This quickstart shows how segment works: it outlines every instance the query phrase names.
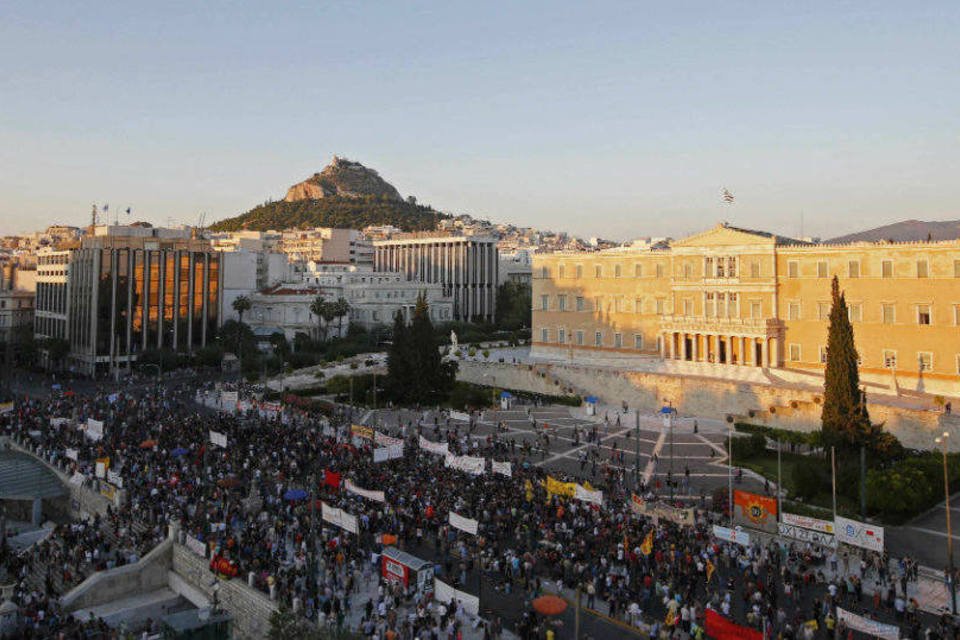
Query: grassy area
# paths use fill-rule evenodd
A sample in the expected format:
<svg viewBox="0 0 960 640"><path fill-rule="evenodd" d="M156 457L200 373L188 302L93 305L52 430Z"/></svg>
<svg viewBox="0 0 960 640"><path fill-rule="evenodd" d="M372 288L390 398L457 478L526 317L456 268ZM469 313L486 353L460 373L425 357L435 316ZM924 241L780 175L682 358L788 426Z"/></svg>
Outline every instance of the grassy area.
<svg viewBox="0 0 960 640"><path fill-rule="evenodd" d="M819 493L809 500L802 502L790 499L784 500L784 507L793 513L821 518L832 515L832 494L828 486L827 491ZM738 460L734 459L734 465L755 471L771 481L771 485L776 485L778 474L777 452L767 451L763 454ZM794 479L794 471L798 466L810 463L811 457L784 452L781 455L781 470L783 485L787 492L787 496L795 496L797 491ZM842 515L846 514L852 517L859 517L859 503L837 494L837 510Z"/></svg>

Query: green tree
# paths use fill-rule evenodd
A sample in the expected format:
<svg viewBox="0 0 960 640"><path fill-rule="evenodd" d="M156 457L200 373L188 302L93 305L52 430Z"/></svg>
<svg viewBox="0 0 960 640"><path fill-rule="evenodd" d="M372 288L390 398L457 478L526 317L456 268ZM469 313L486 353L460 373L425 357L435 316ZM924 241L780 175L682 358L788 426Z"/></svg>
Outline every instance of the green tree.
<svg viewBox="0 0 960 640"><path fill-rule="evenodd" d="M853 329L850 322L844 294L840 290L839 281L836 275L832 282L832 303L827 340L827 353L824 383L824 398L821 420L824 443L841 449L850 450L867 443L872 430L866 408L866 403L859 386L858 355L855 347Z"/></svg>
<svg viewBox="0 0 960 640"><path fill-rule="evenodd" d="M406 403L410 395L410 385L412 369L412 364L409 344L408 331L402 310L397 310L394 316L392 338L388 352L386 388L388 393L393 400L399 403Z"/></svg>
<svg viewBox="0 0 960 640"><path fill-rule="evenodd" d="M322 341L326 341L326 327L323 322L325 317L329 314L329 304L324 299L322 295L317 295L310 305L310 312L317 318L318 324L318 336Z"/></svg>
<svg viewBox="0 0 960 640"><path fill-rule="evenodd" d="M340 296L333 304L333 311L338 321L338 337L342 337L343 333L342 326L344 317L348 315L350 311L350 306L347 300Z"/></svg>
<svg viewBox="0 0 960 640"><path fill-rule="evenodd" d="M530 327L531 320L532 292L530 285L520 284L512 281L508 281L498 287L496 303L496 325L498 329L513 331Z"/></svg>
<svg viewBox="0 0 960 640"><path fill-rule="evenodd" d="M234 299L231 305L233 310L237 312L239 318L238 322L243 325L243 314L250 309L252 305L250 300L247 296L241 295ZM237 355L242 367L243 353L242 345L239 339L240 335L238 332Z"/></svg>
<svg viewBox="0 0 960 640"><path fill-rule="evenodd" d="M423 293L418 296L408 334L410 360L412 364L411 379L409 383L410 393L409 401L418 404L435 404L447 398L454 385L457 365L451 361L443 361L440 353L439 346L429 314L429 308Z"/></svg>

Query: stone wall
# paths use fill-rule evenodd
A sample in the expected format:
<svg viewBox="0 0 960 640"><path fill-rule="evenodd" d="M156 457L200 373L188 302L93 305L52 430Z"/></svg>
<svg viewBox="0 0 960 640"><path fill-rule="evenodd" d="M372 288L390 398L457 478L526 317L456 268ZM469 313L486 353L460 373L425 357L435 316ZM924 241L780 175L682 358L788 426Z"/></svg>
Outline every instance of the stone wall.
<svg viewBox="0 0 960 640"><path fill-rule="evenodd" d="M61 598L61 605L68 611L91 608L138 594L145 594L168 586L168 573L172 560L172 540L166 540L155 548L135 564L126 565L109 570L95 573L71 590Z"/></svg>
<svg viewBox="0 0 960 640"><path fill-rule="evenodd" d="M781 385L736 381L694 376L626 371L572 364L519 365L462 361L459 365L458 379L476 384L548 394L572 393L597 396L604 403L617 406L626 401L630 408L652 413L669 402L682 414L746 422L799 431L819 430L822 398L822 388L797 384ZM908 448L932 449L934 438L946 430L954 436L949 439L951 450L960 451L960 419L937 411L911 407L886 398L868 403L872 421L882 424Z"/></svg>
<svg viewBox="0 0 960 640"><path fill-rule="evenodd" d="M193 552L183 544L175 543L172 550L172 570L191 587L212 602L214 595L214 586L218 586L216 599L220 607L233 617L232 637L244 640L258 640L267 636L271 614L278 606L267 596L246 584L242 579L216 580L208 567L209 561Z"/></svg>

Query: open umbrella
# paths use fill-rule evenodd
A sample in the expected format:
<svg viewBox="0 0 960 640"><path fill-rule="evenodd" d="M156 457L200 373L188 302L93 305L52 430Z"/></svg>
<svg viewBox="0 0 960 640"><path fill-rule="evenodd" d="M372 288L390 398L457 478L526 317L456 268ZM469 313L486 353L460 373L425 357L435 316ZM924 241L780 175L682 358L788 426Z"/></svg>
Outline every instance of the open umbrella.
<svg viewBox="0 0 960 640"><path fill-rule="evenodd" d="M175 457L179 457L187 454L189 451L188 449L181 447L177 447L171 451L171 455Z"/></svg>
<svg viewBox="0 0 960 640"><path fill-rule="evenodd" d="M532 605L534 610L542 615L550 616L562 614L568 606L566 601L561 597L554 595L544 595L533 600Z"/></svg>
<svg viewBox="0 0 960 640"><path fill-rule="evenodd" d="M153 448L157 446L157 441L152 439L147 439L140 443L139 447L142 449L149 449Z"/></svg>
<svg viewBox="0 0 960 640"><path fill-rule="evenodd" d="M291 488L286 491L282 497L286 500L300 500L304 499L307 495L306 491L302 489L297 489Z"/></svg>

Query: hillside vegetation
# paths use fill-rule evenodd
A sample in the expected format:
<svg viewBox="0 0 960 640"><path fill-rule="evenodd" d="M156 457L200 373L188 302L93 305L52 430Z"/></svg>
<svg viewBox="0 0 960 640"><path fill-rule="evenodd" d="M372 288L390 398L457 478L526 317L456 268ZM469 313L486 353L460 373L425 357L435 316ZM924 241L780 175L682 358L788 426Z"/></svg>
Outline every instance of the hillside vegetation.
<svg viewBox="0 0 960 640"><path fill-rule="evenodd" d="M370 225L393 225L405 231L422 231L433 230L439 220L450 217L426 206L374 196L358 197L342 197L334 196L320 199L270 202L258 206L243 214L217 222L209 227L215 231L236 231L245 229L261 231L294 228L327 227L361 229Z"/></svg>

